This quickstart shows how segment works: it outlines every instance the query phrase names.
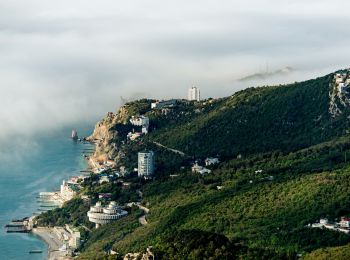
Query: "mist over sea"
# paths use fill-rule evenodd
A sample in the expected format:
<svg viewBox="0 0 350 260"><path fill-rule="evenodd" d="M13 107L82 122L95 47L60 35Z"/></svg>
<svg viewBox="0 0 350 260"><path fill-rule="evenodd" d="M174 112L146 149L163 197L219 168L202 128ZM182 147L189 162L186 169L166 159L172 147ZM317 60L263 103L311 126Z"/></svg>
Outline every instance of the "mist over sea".
<svg viewBox="0 0 350 260"><path fill-rule="evenodd" d="M0 227L0 259L18 260L29 259L45 259L47 255L47 246L38 238L32 234L6 233L4 226L11 220L29 216L38 211L37 195L41 191L49 191L58 190L62 180L66 179L70 176L78 175L80 170L86 168L86 163L82 155L82 150L88 146L70 139L71 128L65 128L63 129L57 129L53 132L41 134L33 137L25 137L14 140L12 145L10 140L0 143ZM79 136L87 136L93 131L93 122L89 126L76 126ZM29 254L29 250L38 249L43 250L43 254Z"/></svg>

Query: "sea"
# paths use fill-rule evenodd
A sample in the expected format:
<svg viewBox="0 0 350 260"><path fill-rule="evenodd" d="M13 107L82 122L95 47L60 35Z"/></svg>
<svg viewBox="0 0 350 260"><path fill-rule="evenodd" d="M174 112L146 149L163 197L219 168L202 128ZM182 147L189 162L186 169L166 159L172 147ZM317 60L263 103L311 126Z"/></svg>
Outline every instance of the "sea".
<svg viewBox="0 0 350 260"><path fill-rule="evenodd" d="M47 245L36 236L31 234L11 233L6 233L5 225L13 219L23 218L29 216L38 211L39 205L37 198L40 191L51 191L58 190L63 180L75 175L79 175L81 170L86 169L87 165L82 153L84 149L93 148L90 144L85 144L73 141L70 137L72 129L70 127L57 130L30 137L22 137L18 139L14 139L13 143L9 142L0 145L0 256L0 260L41 260L47 258ZM88 136L92 131L91 125L87 126L81 126L77 128L79 136ZM29 250L42 250L42 254L29 254Z"/></svg>

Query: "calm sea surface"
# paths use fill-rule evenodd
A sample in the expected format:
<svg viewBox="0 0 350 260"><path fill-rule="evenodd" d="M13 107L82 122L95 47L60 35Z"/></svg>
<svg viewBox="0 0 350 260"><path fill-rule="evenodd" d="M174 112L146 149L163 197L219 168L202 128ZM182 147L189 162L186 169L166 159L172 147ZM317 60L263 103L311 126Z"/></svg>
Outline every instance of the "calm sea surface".
<svg viewBox="0 0 350 260"><path fill-rule="evenodd" d="M3 227L11 220L29 216L34 212L38 212L37 194L41 191L50 191L57 190L63 179L67 179L69 176L78 175L80 170L86 168L86 164L81 151L92 146L74 142L69 138L71 129L64 129L55 133L45 135L35 139L29 140L24 139L16 144L16 147L8 147L8 153L4 153L8 144L3 147L0 143L1 148L0 169L0 259L9 260L46 259L47 255L47 246L39 239L35 236L30 234L8 234ZM77 130L81 136L85 136L91 133L91 129L83 128ZM43 250L43 254L29 254L29 250L38 249Z"/></svg>

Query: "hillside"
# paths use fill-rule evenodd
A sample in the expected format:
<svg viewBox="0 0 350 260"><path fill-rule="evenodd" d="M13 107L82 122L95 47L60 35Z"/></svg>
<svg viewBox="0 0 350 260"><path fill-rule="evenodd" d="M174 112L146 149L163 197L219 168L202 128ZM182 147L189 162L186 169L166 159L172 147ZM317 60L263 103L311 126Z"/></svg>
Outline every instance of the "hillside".
<svg viewBox="0 0 350 260"><path fill-rule="evenodd" d="M250 154L275 150L285 152L304 148L330 139L343 134L349 123L342 114L339 118L333 119L329 113L329 94L332 75L313 80L284 86L253 88L238 92L228 98L218 107L209 113L204 113L196 118L189 124L181 124L158 131L151 137L158 141L192 155L205 156L217 154L230 157L240 154ZM214 140L215 146L211 146Z"/></svg>
<svg viewBox="0 0 350 260"><path fill-rule="evenodd" d="M137 199L136 192L142 191L142 204L151 210L146 217L148 225L141 225L137 220L141 213L132 208L128 218L103 227L87 235L87 240L81 249L81 259L107 259L106 248L111 248L121 254L132 252L142 252L151 245L159 259L296 259L300 255L316 259L323 248L333 252L333 247L346 246L350 241L350 235L329 230L311 228L307 225L322 218L335 219L350 215L350 176L349 112L347 91L340 92L336 80L337 75L333 73L323 77L303 82L279 86L250 88L221 99L210 99L200 102L176 101L173 106L160 109L151 109L152 100L143 100L127 103L117 114L111 113L96 125L93 135L88 139L96 142L96 153L89 159L96 161L114 160L116 169L123 165L130 173L122 180L132 183L127 191L117 184L99 184L93 181L98 176L92 176L92 180L84 184L83 194L88 194L95 203L99 192L111 192L114 200L122 204ZM137 165L137 151L151 149L155 152L157 168L154 181L139 180L132 171ZM129 123L130 117L139 115L147 116L150 122L149 133L131 141L126 134L140 130ZM209 167L212 173L200 174L191 172L190 166L196 160L201 164L207 156L218 156L221 164ZM42 218L42 223L54 224L49 215L55 216L56 223L75 222L70 218L59 217L62 211L54 211ZM71 207L67 209L73 217L78 209L82 215L86 214L81 207Z"/></svg>

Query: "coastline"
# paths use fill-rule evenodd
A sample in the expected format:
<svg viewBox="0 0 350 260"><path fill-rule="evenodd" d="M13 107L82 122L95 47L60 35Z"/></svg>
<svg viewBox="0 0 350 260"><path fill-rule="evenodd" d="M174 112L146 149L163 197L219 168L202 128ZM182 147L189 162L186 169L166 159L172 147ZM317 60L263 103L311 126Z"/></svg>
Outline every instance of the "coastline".
<svg viewBox="0 0 350 260"><path fill-rule="evenodd" d="M64 248L66 244L62 241L62 237L59 237L54 230L54 228L46 227L36 227L31 230L31 234L35 235L36 236L41 240L48 246L46 259L49 260L68 260L73 259L71 255L69 255L67 250L62 250L62 248ZM94 155L90 155L90 156L85 157L85 163L87 164L88 168L89 169L96 170L97 166L95 165L96 169L91 164L91 160L90 158ZM96 150L94 146L94 154ZM95 143L89 142L90 144L94 144ZM92 158L93 162L95 161ZM63 201L62 205L65 202Z"/></svg>
<svg viewBox="0 0 350 260"><path fill-rule="evenodd" d="M63 245L63 244L59 239L53 232L53 228L42 227L32 228L32 234L36 235L37 236L48 245L47 259L50 260L56 260L71 259L71 257L67 256L65 251L61 251L59 250Z"/></svg>

